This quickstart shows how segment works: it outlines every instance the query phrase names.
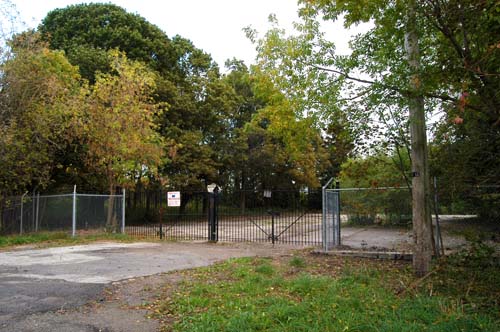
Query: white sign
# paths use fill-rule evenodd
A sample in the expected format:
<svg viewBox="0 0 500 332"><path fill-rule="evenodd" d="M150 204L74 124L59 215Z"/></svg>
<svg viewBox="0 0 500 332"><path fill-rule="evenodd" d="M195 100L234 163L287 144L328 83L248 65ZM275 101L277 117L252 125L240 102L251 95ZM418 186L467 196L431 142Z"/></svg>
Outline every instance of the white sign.
<svg viewBox="0 0 500 332"><path fill-rule="evenodd" d="M167 198L168 206L171 207L176 207L181 205L181 195L179 191L175 191L177 192L168 192L167 194Z"/></svg>
<svg viewBox="0 0 500 332"><path fill-rule="evenodd" d="M207 190L209 193L213 193L215 189L216 188L218 187L217 184L213 183L207 186Z"/></svg>

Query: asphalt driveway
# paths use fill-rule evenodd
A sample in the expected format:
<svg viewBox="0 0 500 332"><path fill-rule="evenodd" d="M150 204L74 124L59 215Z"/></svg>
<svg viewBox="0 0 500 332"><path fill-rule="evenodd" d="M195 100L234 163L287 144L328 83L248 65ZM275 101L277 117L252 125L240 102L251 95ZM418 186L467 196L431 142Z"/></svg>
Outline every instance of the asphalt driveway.
<svg viewBox="0 0 500 332"><path fill-rule="evenodd" d="M259 247L253 246L217 245L202 243L99 243L95 244L41 249L18 250L0 253L0 331L127 331L127 321L124 328L111 329L100 326L97 322L84 323L71 319L62 319L53 315L82 305L90 301L99 301L106 286L113 282L161 273L170 271L209 265L215 262L235 257L262 255L270 255L283 252L284 248L276 249L265 246Z"/></svg>

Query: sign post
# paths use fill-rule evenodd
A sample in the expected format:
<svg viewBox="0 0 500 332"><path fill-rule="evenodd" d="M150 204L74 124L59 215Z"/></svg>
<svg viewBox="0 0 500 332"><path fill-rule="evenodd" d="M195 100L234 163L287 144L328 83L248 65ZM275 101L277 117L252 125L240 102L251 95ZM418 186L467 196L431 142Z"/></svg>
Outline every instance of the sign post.
<svg viewBox="0 0 500 332"><path fill-rule="evenodd" d="M218 242L218 213L217 209L218 201L218 196L219 188L217 184L213 183L209 185L208 184L207 189L209 201L209 207L208 224L209 232L208 237L210 241L214 242Z"/></svg>

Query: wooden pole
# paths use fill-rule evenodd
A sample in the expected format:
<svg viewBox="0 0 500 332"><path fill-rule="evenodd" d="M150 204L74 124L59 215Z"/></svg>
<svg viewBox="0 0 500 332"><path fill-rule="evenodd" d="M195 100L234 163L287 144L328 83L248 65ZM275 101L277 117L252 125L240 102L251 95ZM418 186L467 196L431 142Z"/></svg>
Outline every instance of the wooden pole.
<svg viewBox="0 0 500 332"><path fill-rule="evenodd" d="M416 0L409 0L407 3L405 45L410 74L411 72L409 84L410 91L409 100L412 170L412 216L414 236L414 242L413 265L417 276L424 276L429 272L432 255L431 220L430 218L431 214L429 200L429 187L430 183L428 171L427 146L424 100L422 93L422 85L420 71L420 57L418 41L418 32L416 16Z"/></svg>

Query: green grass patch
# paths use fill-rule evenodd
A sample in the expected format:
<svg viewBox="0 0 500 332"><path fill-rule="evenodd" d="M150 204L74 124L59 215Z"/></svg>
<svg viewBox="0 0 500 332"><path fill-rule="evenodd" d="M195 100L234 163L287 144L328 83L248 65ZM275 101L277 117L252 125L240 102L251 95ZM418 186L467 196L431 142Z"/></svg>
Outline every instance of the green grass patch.
<svg viewBox="0 0 500 332"><path fill-rule="evenodd" d="M294 256L289 262L289 265L293 267L299 268L303 268L306 267L306 263L304 259L303 258L298 256Z"/></svg>
<svg viewBox="0 0 500 332"><path fill-rule="evenodd" d="M183 272L185 280L149 308L162 323L165 331L363 331L497 331L500 321L497 303L487 310L478 303L486 299L474 298L476 311L461 299L462 289L446 288L437 289L432 278L416 289L410 287L411 291L400 292L415 281L409 266L402 263L319 256L304 253L290 258L253 258L235 259L210 267ZM499 285L490 285L489 293L498 291Z"/></svg>
<svg viewBox="0 0 500 332"><path fill-rule="evenodd" d="M42 232L38 233L34 233L22 235L0 236L0 248L6 248L15 246L32 244L43 247L44 246L53 246L75 244L83 244L98 241L103 241L105 240L129 242L133 240L130 236L122 234L108 234L104 233L102 234L80 235L73 237L66 232Z"/></svg>

